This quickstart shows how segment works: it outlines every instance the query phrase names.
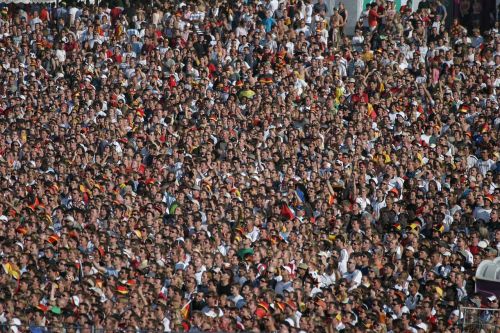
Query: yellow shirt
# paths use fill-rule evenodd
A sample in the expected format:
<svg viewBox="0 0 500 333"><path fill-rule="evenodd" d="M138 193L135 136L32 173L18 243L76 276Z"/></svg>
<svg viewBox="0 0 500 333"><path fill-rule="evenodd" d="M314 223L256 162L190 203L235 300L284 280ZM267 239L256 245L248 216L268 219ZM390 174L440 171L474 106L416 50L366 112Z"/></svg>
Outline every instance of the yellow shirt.
<svg viewBox="0 0 500 333"><path fill-rule="evenodd" d="M364 62L370 61L373 60L374 56L373 51L369 50L369 51L363 53L361 57Z"/></svg>

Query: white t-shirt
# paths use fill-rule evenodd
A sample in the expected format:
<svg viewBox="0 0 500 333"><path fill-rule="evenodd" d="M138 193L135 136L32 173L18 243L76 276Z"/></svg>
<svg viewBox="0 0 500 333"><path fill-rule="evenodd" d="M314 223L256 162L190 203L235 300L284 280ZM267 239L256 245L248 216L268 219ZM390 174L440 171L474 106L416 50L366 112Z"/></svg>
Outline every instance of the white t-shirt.
<svg viewBox="0 0 500 333"><path fill-rule="evenodd" d="M347 272L343 274L343 278L347 280L349 282L351 286L349 289L350 290L356 289L361 283L362 277L362 272L356 269L351 273Z"/></svg>
<svg viewBox="0 0 500 333"><path fill-rule="evenodd" d="M342 249L340 253L340 255L338 267L339 272L343 275L344 274L347 272L347 263L349 256L349 255L346 249Z"/></svg>

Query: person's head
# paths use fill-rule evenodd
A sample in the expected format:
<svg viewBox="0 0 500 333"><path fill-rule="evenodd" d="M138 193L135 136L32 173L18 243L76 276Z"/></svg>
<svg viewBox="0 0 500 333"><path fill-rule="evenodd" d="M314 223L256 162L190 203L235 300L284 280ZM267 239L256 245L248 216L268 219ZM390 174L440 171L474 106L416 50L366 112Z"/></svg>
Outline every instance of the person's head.
<svg viewBox="0 0 500 333"><path fill-rule="evenodd" d="M351 273L355 271L356 269L356 261L352 256L347 262L347 269L349 273Z"/></svg>

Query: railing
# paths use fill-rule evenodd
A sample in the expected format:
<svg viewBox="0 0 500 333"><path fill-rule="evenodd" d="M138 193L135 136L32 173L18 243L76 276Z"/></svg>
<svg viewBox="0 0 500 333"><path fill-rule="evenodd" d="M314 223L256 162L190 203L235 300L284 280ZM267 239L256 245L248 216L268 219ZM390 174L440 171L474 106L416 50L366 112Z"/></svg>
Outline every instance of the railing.
<svg viewBox="0 0 500 333"><path fill-rule="evenodd" d="M500 309L488 308L466 307L461 307L459 311L460 312L461 328L461 332L466 333L495 333L500 332Z"/></svg>

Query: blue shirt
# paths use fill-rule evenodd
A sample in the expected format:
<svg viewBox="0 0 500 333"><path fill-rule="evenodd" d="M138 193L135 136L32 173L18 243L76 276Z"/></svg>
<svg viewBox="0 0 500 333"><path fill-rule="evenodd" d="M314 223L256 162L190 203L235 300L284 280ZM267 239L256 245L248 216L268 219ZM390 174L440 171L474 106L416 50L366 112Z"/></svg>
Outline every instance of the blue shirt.
<svg viewBox="0 0 500 333"><path fill-rule="evenodd" d="M272 27L276 24L276 22L274 18L269 17L264 19L263 22L265 29L266 33L271 31Z"/></svg>

